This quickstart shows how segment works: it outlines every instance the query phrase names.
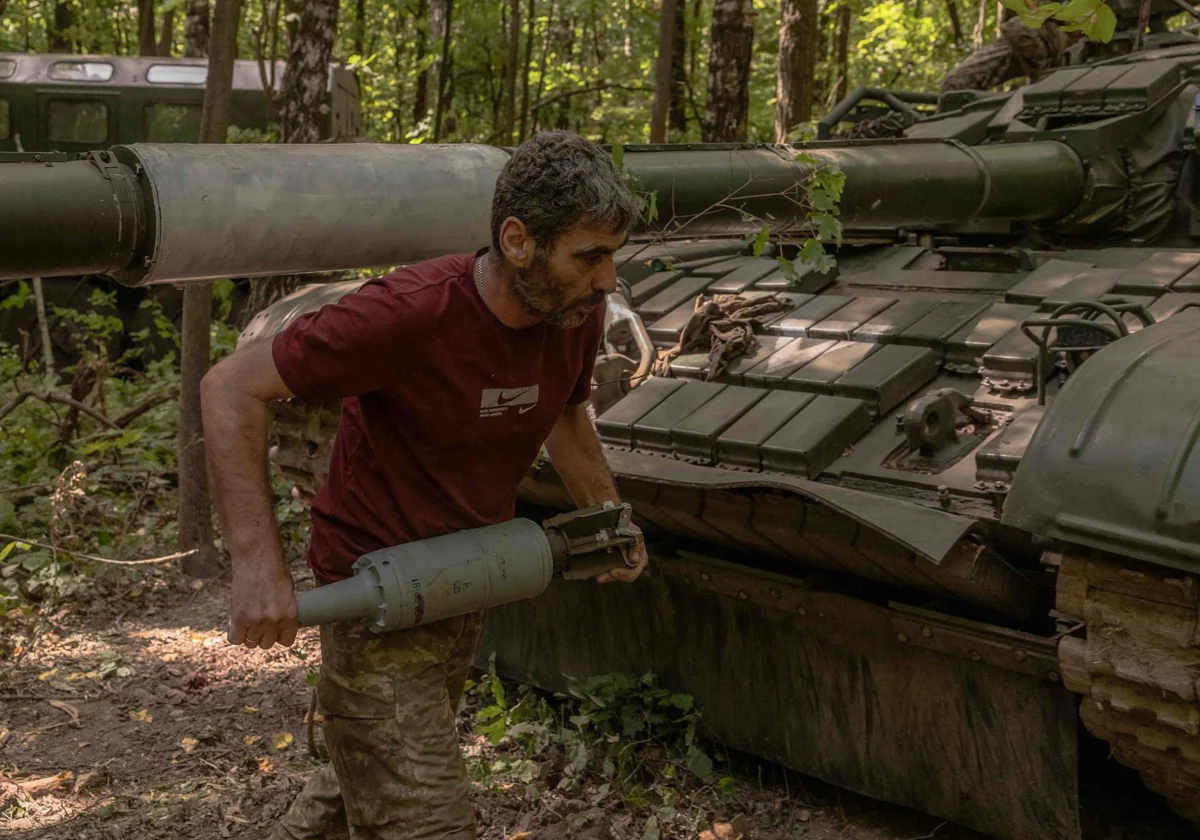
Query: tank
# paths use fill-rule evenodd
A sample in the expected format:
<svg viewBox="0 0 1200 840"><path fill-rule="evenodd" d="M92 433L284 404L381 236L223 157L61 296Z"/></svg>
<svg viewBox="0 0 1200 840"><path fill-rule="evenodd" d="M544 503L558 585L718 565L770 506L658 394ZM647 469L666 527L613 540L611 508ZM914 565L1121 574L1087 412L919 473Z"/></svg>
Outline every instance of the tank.
<svg viewBox="0 0 1200 840"><path fill-rule="evenodd" d="M877 798L907 805L1008 840L1080 838L1078 765L1097 738L1185 818L1200 822L1200 373L1200 221L1197 217L1195 110L1200 44L1184 43L1057 70L1010 92L950 91L935 99L867 94L911 116L895 137L780 146L624 146L622 163L632 179L667 209L618 255L620 280L597 365L594 420L622 495L649 538L651 574L632 588L553 582L543 596L491 609L479 655L507 675L558 690L578 674L656 671L664 685L693 695L710 738ZM508 152L478 146L355 146L318 148L125 146L87 160L0 165L0 214L19 201L21 212L0 220L0 276L105 270L133 283L185 282L218 276L392 265L485 244L490 187ZM774 298L782 308L763 320L754 349L715 372L706 354L680 353L650 376L654 361L678 341L699 300L720 295ZM339 406L290 403L276 406L271 457L306 501L324 479ZM794 189L825 163L844 171L843 240L832 272L784 270L805 227ZM240 340L266 340L296 318L358 288L356 281L308 286L258 315ZM573 507L551 461L540 460L522 480L518 514L537 521ZM762 218L770 220L778 242L759 252L751 242ZM74 215L40 240L31 233ZM839 110L851 119L867 95Z"/></svg>

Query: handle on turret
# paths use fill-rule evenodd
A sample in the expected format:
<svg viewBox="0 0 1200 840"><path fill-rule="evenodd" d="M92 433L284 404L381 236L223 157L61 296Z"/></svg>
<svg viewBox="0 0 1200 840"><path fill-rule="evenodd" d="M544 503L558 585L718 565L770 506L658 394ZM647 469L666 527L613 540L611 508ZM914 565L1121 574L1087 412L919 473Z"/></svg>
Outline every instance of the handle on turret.
<svg viewBox="0 0 1200 840"><path fill-rule="evenodd" d="M630 528L632 510L628 504L607 504L562 514L539 525L524 518L383 549L360 557L350 578L296 595L300 624L308 626L337 621L364 620L375 633L403 629L535 596L546 590L555 571L570 579L594 577L622 564L620 548L637 540Z"/></svg>

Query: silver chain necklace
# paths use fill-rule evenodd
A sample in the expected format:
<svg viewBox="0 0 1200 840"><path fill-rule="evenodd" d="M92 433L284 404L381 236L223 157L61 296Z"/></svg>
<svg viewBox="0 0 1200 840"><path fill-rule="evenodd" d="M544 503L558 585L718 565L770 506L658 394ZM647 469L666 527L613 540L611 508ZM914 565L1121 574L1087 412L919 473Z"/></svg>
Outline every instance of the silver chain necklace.
<svg viewBox="0 0 1200 840"><path fill-rule="evenodd" d="M483 263L484 259L481 255L476 261L475 282L476 287L481 300L486 305L487 304L483 282Z"/></svg>

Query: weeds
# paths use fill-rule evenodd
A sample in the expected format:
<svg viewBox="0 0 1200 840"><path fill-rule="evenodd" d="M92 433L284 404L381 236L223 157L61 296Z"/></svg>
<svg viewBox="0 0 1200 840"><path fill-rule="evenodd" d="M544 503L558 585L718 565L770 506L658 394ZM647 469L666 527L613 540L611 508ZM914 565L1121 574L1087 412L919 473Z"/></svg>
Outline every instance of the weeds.
<svg viewBox="0 0 1200 840"><path fill-rule="evenodd" d="M546 796L582 802L593 808L619 808L641 816L648 836L671 827L687 832L700 824L697 812L718 810L723 797L734 790L733 778L717 775L713 761L697 742L698 715L691 697L662 687L652 673L640 677L612 674L573 681L565 693L548 694L498 678L493 665L477 682L468 682L468 700L479 707L473 713L474 730L482 742L468 763L473 780L484 788L511 790L515 786L525 802L534 803Z"/></svg>

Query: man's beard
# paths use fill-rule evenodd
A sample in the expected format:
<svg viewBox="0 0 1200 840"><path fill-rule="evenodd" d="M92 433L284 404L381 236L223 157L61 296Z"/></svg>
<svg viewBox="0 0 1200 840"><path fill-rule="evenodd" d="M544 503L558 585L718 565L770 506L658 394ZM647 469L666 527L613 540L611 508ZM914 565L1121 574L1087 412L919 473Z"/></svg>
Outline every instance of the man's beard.
<svg viewBox="0 0 1200 840"><path fill-rule="evenodd" d="M516 268L512 288L520 304L531 314L541 319L544 323L557 328L569 329L577 327L585 321L593 308L604 300L604 292L596 289L582 299L566 300L563 293L564 284L556 279L550 270L548 258L539 248L529 268Z"/></svg>

